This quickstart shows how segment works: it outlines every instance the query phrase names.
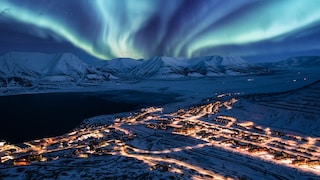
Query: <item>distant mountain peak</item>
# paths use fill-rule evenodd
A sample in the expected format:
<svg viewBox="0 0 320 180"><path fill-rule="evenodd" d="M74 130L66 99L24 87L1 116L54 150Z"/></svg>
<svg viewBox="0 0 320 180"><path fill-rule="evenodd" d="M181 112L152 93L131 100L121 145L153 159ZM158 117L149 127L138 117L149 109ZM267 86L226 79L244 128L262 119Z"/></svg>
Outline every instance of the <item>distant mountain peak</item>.
<svg viewBox="0 0 320 180"><path fill-rule="evenodd" d="M271 64L272 66L281 67L305 67L320 66L320 56L297 56L295 57L291 57L287 59L278 62L272 63Z"/></svg>
<svg viewBox="0 0 320 180"><path fill-rule="evenodd" d="M207 56L188 59L184 58L176 58L160 56L156 56L147 60L139 66L135 67L132 72L132 76L138 77L149 78L147 77L156 78L171 78L194 76L211 76L232 75L236 75L252 73L257 73L257 69L252 68L253 66L246 61L239 57L235 56Z"/></svg>
<svg viewBox="0 0 320 180"><path fill-rule="evenodd" d="M243 64L244 65L248 65L249 63L240 57L238 56L223 56L216 55L212 56L208 56L193 58L190 59L190 61L203 62L207 64L213 66L211 65L218 66L230 66Z"/></svg>

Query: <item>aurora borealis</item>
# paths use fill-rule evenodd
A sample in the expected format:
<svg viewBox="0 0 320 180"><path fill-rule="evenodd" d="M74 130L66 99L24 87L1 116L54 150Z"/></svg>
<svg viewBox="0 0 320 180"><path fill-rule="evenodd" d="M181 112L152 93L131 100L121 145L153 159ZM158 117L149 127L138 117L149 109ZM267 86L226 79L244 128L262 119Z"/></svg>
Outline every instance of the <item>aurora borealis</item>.
<svg viewBox="0 0 320 180"><path fill-rule="evenodd" d="M83 51L97 58L104 59L110 59L119 57L142 58L148 58L155 56L192 57L210 55L232 55L250 57L284 57L294 55L313 55L320 51L320 0L236 0L109 0L28 0L24 1L18 0L0 0L0 53L24 46L26 51L30 50L39 51L50 48L57 51Z"/></svg>

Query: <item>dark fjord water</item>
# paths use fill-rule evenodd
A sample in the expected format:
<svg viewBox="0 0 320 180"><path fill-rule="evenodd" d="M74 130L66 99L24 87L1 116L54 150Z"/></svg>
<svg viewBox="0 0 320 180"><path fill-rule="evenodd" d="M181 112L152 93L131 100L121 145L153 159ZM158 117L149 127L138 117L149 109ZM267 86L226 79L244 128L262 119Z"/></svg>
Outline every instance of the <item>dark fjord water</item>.
<svg viewBox="0 0 320 180"><path fill-rule="evenodd" d="M147 93L135 91L107 91L109 92L81 93L58 93L38 94L20 95L0 97L0 139L3 139L11 143L16 143L39 138L61 135L69 131L74 128L87 118L99 115L126 112L136 110L142 107L165 104L174 101L175 95L160 94L152 93Z"/></svg>

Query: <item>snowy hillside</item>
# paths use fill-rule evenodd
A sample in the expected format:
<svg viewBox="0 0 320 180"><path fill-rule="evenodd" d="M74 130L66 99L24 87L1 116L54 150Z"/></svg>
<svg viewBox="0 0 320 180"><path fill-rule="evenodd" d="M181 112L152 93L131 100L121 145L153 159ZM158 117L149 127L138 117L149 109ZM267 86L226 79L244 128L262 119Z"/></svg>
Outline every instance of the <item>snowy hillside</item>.
<svg viewBox="0 0 320 180"><path fill-rule="evenodd" d="M232 97L217 99L186 108L178 108L174 111L167 113L164 108L156 107L144 108L137 112L115 114L98 116L87 119L80 125L67 133L57 136L32 140L17 144L5 144L0 147L0 174L3 179L160 179L297 179L305 180L319 179L320 161L319 136L314 136L309 130L319 133L319 108L313 107L313 116L304 113L302 108L294 104L294 114L287 110L288 107L270 102L269 96L238 97L231 94ZM292 94L279 94L270 98L295 99L296 95ZM319 83L306 89L315 93L319 93ZM279 121L264 124L264 120L275 117ZM306 134L293 131L301 127L305 128ZM307 102L314 103L319 99L308 98ZM302 98L305 90L301 89L298 97ZM269 106L278 108L269 110ZM288 125L294 129L287 129ZM292 122L292 116L296 121Z"/></svg>

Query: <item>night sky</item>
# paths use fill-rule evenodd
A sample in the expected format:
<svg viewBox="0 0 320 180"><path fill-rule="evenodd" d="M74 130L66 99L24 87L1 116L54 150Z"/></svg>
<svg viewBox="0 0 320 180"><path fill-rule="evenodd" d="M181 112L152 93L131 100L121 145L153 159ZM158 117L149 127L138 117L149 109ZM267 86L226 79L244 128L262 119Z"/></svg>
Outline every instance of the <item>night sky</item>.
<svg viewBox="0 0 320 180"><path fill-rule="evenodd" d="M138 59L156 56L193 57L211 55L222 55L241 56L253 61L258 61L276 60L299 55L320 55L320 0L263 0L259 1L253 0L0 0L0 53L11 51L26 51L52 53L63 52L72 52L79 56L88 57L92 56L101 59L111 59L121 57L128 57Z"/></svg>

